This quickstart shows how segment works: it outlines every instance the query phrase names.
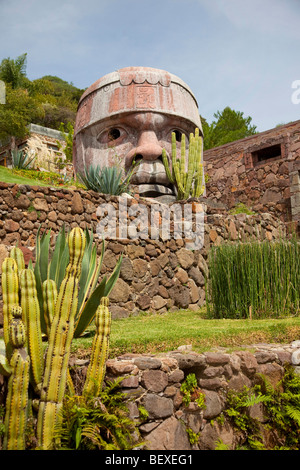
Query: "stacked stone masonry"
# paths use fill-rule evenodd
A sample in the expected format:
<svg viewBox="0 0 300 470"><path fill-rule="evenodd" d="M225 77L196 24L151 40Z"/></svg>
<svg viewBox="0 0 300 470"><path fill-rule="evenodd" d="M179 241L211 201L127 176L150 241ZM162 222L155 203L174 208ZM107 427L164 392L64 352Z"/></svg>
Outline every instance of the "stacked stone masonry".
<svg viewBox="0 0 300 470"><path fill-rule="evenodd" d="M238 204L242 203L258 212L271 212L287 222L300 222L300 181L299 177L300 165L300 121L296 121L255 135L208 150L204 152L205 170L207 177L207 196L229 208L233 208Z"/></svg>
<svg viewBox="0 0 300 470"><path fill-rule="evenodd" d="M209 248L228 240L266 239L271 241L283 235L285 229L283 224L275 217L267 213L258 215L248 215L244 214L230 215L205 198L205 204L198 201L189 202L195 212L199 208L205 208L204 217L203 248L191 250L187 248L188 240L183 237L176 239L172 238L166 239L159 238L105 239L106 249L101 274L103 276L112 272L120 255L124 254L120 276L110 296L110 306L113 318L123 317L143 311L162 312L172 309L185 308L197 309L205 303L205 275L207 271L207 257ZM67 230L77 226L93 230L100 254L102 239L97 236L97 228L99 223L98 208L108 203L118 212L120 201L119 197L102 195L91 191L71 190L0 183L0 263L7 255L11 247L17 244L22 248L27 262L33 257L38 229L52 231L51 242L53 247L55 241L55 237L64 223ZM125 198L128 210L137 206L151 208L153 201L134 198ZM156 227L162 223L161 216Z"/></svg>
<svg viewBox="0 0 300 470"><path fill-rule="evenodd" d="M288 344L261 344L246 346L241 350L230 354L223 350L213 351L200 354L193 352L189 346L183 346L174 351L159 356L126 354L115 359L108 359L106 379L112 381L120 377L124 378L121 384L122 390L129 399L130 417L138 423L140 434L147 450L214 450L220 441L233 451L244 444L245 438L224 415L228 390L242 391L245 386L249 388L261 382L261 373L274 388L283 377L286 365L291 364L298 373L299 341ZM268 422L262 403L249 407L249 415L258 421L264 446L278 445L276 430L268 428ZM183 402L183 393L180 389L187 376L192 373L196 375L199 390L204 396L204 408L199 408L194 397L187 407ZM191 430L199 438L191 445L187 429ZM145 419L141 419L140 407L147 411L142 416L148 415Z"/></svg>

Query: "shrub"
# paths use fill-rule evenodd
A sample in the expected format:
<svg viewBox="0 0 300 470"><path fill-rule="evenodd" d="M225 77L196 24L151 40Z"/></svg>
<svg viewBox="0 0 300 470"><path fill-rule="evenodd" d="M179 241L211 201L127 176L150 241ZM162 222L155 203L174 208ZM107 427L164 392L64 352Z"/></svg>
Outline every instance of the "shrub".
<svg viewBox="0 0 300 470"><path fill-rule="evenodd" d="M14 169L28 169L35 158L35 156L31 158L30 158L28 154L23 151L19 151L15 149L11 151L12 161L12 165Z"/></svg>
<svg viewBox="0 0 300 470"><path fill-rule="evenodd" d="M81 173L78 174L79 179L86 187L88 189L104 194L119 195L127 191L130 183L130 180L134 170L133 168L124 179L122 173L122 169L115 166L109 167L104 167L91 165L89 168L85 168L83 174Z"/></svg>
<svg viewBox="0 0 300 470"><path fill-rule="evenodd" d="M259 242L227 244L212 248L209 255L209 275L206 287L208 312L211 317L218 318L255 318L278 317L282 315L299 314L300 306L300 244L295 239L290 241L284 240L273 242Z"/></svg>

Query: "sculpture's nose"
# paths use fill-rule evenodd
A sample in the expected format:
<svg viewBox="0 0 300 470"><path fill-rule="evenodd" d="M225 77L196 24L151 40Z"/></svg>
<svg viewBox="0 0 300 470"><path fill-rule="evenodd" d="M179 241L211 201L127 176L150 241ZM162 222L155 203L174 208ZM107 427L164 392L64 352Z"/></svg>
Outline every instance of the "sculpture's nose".
<svg viewBox="0 0 300 470"><path fill-rule="evenodd" d="M135 161L142 160L154 161L162 158L162 148L158 141L157 137L154 131L146 130L147 131L142 131L139 137L136 147L129 152L127 156L128 160L131 165L133 158Z"/></svg>

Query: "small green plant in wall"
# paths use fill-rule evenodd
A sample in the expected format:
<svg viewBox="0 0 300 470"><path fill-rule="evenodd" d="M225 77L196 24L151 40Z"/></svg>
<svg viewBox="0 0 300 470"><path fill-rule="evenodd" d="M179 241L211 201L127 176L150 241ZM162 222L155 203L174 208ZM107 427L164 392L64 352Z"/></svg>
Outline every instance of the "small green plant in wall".
<svg viewBox="0 0 300 470"><path fill-rule="evenodd" d="M182 384L180 389L182 393L182 400L183 404L187 407L189 406L190 402L195 402L199 408L204 409L205 407L205 395L201 391L197 383L197 379L194 373L190 373L192 374L188 374L185 380Z"/></svg>

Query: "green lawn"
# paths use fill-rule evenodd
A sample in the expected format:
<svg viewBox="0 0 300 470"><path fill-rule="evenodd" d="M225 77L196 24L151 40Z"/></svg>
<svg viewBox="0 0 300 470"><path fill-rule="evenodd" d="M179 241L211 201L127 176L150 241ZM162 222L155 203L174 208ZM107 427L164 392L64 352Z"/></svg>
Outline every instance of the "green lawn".
<svg viewBox="0 0 300 470"><path fill-rule="evenodd" d="M235 349L246 344L252 344L258 342L289 342L300 338L300 318L265 319L259 320L241 320L205 319L205 308L198 312L194 312L186 310L170 313L148 315L144 314L123 319L113 320L111 329L110 346L110 358L127 352L140 353L154 353L164 352L176 349L181 345L191 344L194 351L201 352L217 347L227 347L231 349ZM81 350L82 353L91 346L93 337L93 327L86 337L72 341L74 350Z"/></svg>
<svg viewBox="0 0 300 470"><path fill-rule="evenodd" d="M250 320L242 320L220 319L214 320L205 318L206 311L203 309L198 312L194 312L187 310L181 310L176 312L160 314L143 314L123 319L113 320L112 324L110 342L110 358L127 352L140 353L157 353L177 349L179 345L191 344L196 352L201 352L218 347L239 348L246 344L251 344L257 342L289 342L300 338L300 317L276 319ZM50 186L49 182L20 175L7 168L0 166L0 181L18 184L28 184L34 186ZM95 329L91 327L86 336L73 341L73 351L85 355L91 346Z"/></svg>
<svg viewBox="0 0 300 470"><path fill-rule="evenodd" d="M74 188L74 186L83 187L72 180L67 182L63 181L63 177L57 173L46 172L42 172L31 170L15 170L0 166L0 180L1 182L17 184L24 184L32 186L41 186L62 187L67 188L71 186Z"/></svg>
<svg viewBox="0 0 300 470"><path fill-rule="evenodd" d="M34 186L47 186L47 184L40 180L36 180L31 178L27 178L23 176L20 176L12 171L12 170L2 166L0 166L0 181L8 183L21 184L26 184Z"/></svg>

